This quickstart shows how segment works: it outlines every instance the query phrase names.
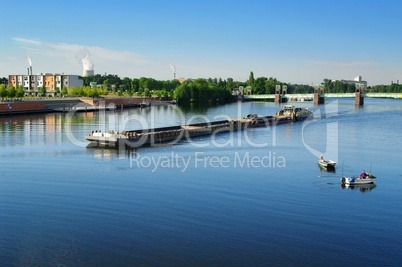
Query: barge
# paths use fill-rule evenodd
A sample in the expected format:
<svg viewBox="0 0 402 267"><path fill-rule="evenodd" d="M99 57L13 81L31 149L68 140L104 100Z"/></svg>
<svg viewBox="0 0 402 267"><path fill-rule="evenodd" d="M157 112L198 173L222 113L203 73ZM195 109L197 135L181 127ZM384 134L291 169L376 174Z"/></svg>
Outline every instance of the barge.
<svg viewBox="0 0 402 267"><path fill-rule="evenodd" d="M259 116L255 114L250 114L241 119L232 119L209 122L164 127L145 129L122 131L121 132L112 130L104 132L100 130L93 130L84 138L91 143L87 147L110 147L115 148L121 146L126 146L136 148L146 146L152 146L157 144L166 143L173 144L183 139L189 140L194 137L219 134L219 133L232 132L250 128L302 121L308 118L312 115L311 111L305 108L295 108L294 106L286 105L273 116Z"/></svg>

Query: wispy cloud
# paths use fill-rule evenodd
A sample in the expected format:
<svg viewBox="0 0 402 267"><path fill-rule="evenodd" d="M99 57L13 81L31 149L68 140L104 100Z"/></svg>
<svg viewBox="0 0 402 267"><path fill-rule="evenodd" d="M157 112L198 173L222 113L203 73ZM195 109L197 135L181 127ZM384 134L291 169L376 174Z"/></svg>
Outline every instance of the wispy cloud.
<svg viewBox="0 0 402 267"><path fill-rule="evenodd" d="M351 68L365 66L372 65L375 63L371 61L340 61L326 60L322 60L320 61L312 61L313 64L317 65L321 65L338 67Z"/></svg>
<svg viewBox="0 0 402 267"><path fill-rule="evenodd" d="M129 51L121 51L95 46L86 46L78 44L58 43L45 42L23 38L15 37L12 39L17 42L21 48L35 54L43 56L63 57L72 60L80 60L88 54L96 64L120 63L134 65L144 65L150 63L145 57L136 53Z"/></svg>
<svg viewBox="0 0 402 267"><path fill-rule="evenodd" d="M18 37L14 37L13 40L18 42L20 43L27 44L36 45L34 46L39 46L43 43L42 42L35 40L23 38Z"/></svg>

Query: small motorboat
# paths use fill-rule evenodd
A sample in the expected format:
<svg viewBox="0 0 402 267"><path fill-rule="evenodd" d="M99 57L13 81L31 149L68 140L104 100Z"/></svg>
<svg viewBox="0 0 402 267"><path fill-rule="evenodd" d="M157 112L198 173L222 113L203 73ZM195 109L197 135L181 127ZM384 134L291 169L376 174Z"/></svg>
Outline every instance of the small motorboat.
<svg viewBox="0 0 402 267"><path fill-rule="evenodd" d="M353 176L349 177L343 176L341 179L341 183L345 185L356 185L369 184L373 184L376 180L377 177L369 173L364 172L359 176Z"/></svg>
<svg viewBox="0 0 402 267"><path fill-rule="evenodd" d="M321 155L318 161L318 164L323 167L326 168L333 168L335 167L337 163L335 161L331 160L325 160L322 155Z"/></svg>

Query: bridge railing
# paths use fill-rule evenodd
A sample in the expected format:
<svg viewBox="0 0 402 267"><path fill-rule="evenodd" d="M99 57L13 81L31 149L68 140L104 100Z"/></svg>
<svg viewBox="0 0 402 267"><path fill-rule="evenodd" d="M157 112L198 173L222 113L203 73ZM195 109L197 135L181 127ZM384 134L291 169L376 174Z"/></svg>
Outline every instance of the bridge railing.
<svg viewBox="0 0 402 267"><path fill-rule="evenodd" d="M365 92L364 97L373 98L392 98L401 99L402 97L402 93L366 93ZM355 97L355 93L324 93L324 97L329 98L353 98ZM244 95L244 99L248 100L269 99L275 99L275 94L262 94L260 95ZM314 97L314 94L286 94L283 96L289 99L296 98L298 99L305 98L305 99Z"/></svg>
<svg viewBox="0 0 402 267"><path fill-rule="evenodd" d="M379 98L392 98L401 99L402 97L402 93L366 93L365 95L366 97Z"/></svg>

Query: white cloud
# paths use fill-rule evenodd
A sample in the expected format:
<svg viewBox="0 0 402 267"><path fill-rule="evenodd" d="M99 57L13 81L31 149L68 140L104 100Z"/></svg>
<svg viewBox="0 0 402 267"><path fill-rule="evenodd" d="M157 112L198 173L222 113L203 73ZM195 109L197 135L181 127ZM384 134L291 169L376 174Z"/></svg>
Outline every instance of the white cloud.
<svg viewBox="0 0 402 267"><path fill-rule="evenodd" d="M29 44L37 46L39 46L43 43L42 42L35 40L28 39L17 37L15 37L12 39L20 43Z"/></svg>
<svg viewBox="0 0 402 267"><path fill-rule="evenodd" d="M18 37L14 37L13 39L21 49L26 50L28 54L32 55L35 60L36 65L43 65L50 66L54 65L54 71L67 72L78 68L77 64L82 64L82 59L85 57L89 57L92 63L99 68L100 71L104 71L108 69L107 65L116 68L108 71L114 71L117 73L125 68L137 68L145 65L149 65L152 63L142 55L129 51L121 51L95 46L86 46L78 44L58 43L45 42ZM60 67L60 61L62 61L65 69L61 70Z"/></svg>
<svg viewBox="0 0 402 267"><path fill-rule="evenodd" d="M341 67L352 68L365 66L364 67L370 66L374 64L374 62L370 61L336 61L325 60L321 61L312 61L313 64L317 65L326 66L331 67L329 66L337 67Z"/></svg>

